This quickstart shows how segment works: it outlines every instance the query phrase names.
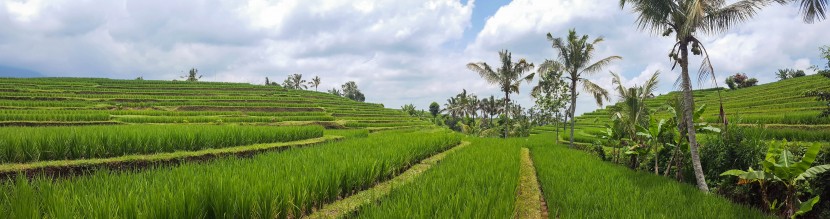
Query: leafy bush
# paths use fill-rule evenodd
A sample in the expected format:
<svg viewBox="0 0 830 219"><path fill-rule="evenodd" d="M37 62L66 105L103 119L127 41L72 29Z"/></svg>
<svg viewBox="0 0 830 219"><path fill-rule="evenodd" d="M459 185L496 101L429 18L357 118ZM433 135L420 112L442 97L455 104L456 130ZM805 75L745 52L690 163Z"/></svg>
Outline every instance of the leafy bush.
<svg viewBox="0 0 830 219"><path fill-rule="evenodd" d="M811 91L806 94L806 96L813 97L817 97L815 98L819 101L827 101L827 109L824 110L820 116L821 117L830 117L830 91Z"/></svg>
<svg viewBox="0 0 830 219"><path fill-rule="evenodd" d="M776 72L776 77L780 80L782 80L800 77L806 76L806 74L803 70L787 69L779 69L777 73Z"/></svg>
<svg viewBox="0 0 830 219"><path fill-rule="evenodd" d="M752 167L757 168L766 150L766 142L765 144L763 133L750 129L734 125L730 125L729 130L718 135L707 135L701 140L702 147L700 147L701 163L704 168L705 177L710 185L715 188L716 192L732 199L742 202L749 202L760 200L760 193L752 192L748 189L735 186L737 180L730 177L721 177L720 174L731 169L746 169Z"/></svg>
<svg viewBox="0 0 830 219"><path fill-rule="evenodd" d="M730 76L726 79L726 83L729 87L730 89L735 90L737 89L751 87L757 85L758 81L757 79L753 78L749 78L746 74L742 73L737 73L736 75Z"/></svg>

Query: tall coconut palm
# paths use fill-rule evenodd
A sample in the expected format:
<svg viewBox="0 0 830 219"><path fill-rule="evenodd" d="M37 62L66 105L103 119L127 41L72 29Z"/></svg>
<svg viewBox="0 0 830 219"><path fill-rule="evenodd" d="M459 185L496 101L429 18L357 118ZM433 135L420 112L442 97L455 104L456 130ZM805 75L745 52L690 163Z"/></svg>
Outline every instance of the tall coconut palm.
<svg viewBox="0 0 830 219"><path fill-rule="evenodd" d="M573 120L575 112L577 95L576 88L578 84L582 83L583 89L595 98L597 105L602 106L604 100L609 100L608 91L590 81L585 77L599 72L613 61L623 59L619 56L609 56L592 63L594 49L596 44L602 42L603 38L599 37L589 42L589 36L585 35L578 37L574 29L571 29L566 39L558 38L554 38L549 32L547 35L548 40L552 42L552 46L558 54L558 58L549 64L552 68L561 69L564 73L565 78L570 80L571 102L569 113L571 120L571 125L570 146L574 147L574 132L575 120Z"/></svg>
<svg viewBox="0 0 830 219"><path fill-rule="evenodd" d="M494 70L491 66L484 62L466 64L469 69L476 72L489 83L498 85L505 95L504 102L505 109L509 109L510 100L509 95L512 93L519 93L519 87L522 82L531 82L535 74L532 73L525 76L525 73L530 72L534 69L534 65L528 62L524 59L521 59L517 62L513 62L511 53L506 50L499 52L502 66L499 68ZM509 129L505 128L504 137L507 138ZM505 127L509 127L506 122ZM509 116L506 116L509 122Z"/></svg>
<svg viewBox="0 0 830 219"><path fill-rule="evenodd" d="M674 34L675 42L669 55L675 66L679 65L681 69L680 84L683 97L683 113L686 124L694 124L691 120L694 109L691 80L689 74L689 50L694 55L703 55L702 63L698 73L701 81L714 74L714 70L709 59L706 49L698 38L697 34L714 34L724 32L754 16L760 8L770 3L770 0L741 0L728 4L722 0L620 0L620 6L630 5L637 16L636 23L640 29L654 33L662 33L663 37ZM690 145L692 162L698 188L704 192L708 192L708 187L706 183L698 152L698 145L693 125L686 125ZM721 118L724 123L726 122L721 106ZM802 0L806 1L826 1L824 0Z"/></svg>
<svg viewBox="0 0 830 219"><path fill-rule="evenodd" d="M321 78L320 80L319 76L315 76L308 84L316 89L314 90L317 91L318 91L318 87L321 83Z"/></svg>

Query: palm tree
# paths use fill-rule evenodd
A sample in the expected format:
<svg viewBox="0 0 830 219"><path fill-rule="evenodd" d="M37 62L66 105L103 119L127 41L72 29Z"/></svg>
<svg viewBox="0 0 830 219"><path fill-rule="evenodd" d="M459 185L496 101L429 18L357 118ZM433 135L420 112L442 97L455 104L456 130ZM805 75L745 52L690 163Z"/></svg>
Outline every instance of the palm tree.
<svg viewBox="0 0 830 219"><path fill-rule="evenodd" d="M495 97L491 95L489 98L484 98L479 102L481 102L481 106L482 114L488 117L486 118L490 120L488 124L492 124L492 117L500 112L499 107L499 101L495 99Z"/></svg>
<svg viewBox="0 0 830 219"><path fill-rule="evenodd" d="M297 89L295 90L303 89L307 89L306 81L302 78L302 74L292 74L294 75L289 75L287 79L283 82L283 87L290 89Z"/></svg>
<svg viewBox="0 0 830 219"><path fill-rule="evenodd" d="M450 97L447 101L443 110L443 111L447 112L447 114L454 118L460 117L458 116L462 114L462 112L458 99L455 97Z"/></svg>
<svg viewBox="0 0 830 219"><path fill-rule="evenodd" d="M621 121L626 133L624 133L629 135L630 139L635 141L638 139L637 132L637 126L648 126L649 121L647 117L649 112L645 103L646 99L651 98L656 89L660 72L656 71L642 86L635 86L627 89L622 83L618 74L611 72L612 78L612 84L614 85L623 107L617 107L612 114L613 117Z"/></svg>
<svg viewBox="0 0 830 219"><path fill-rule="evenodd" d="M569 116L571 119L571 127L570 146L574 147L574 130L575 122L574 118L577 96L576 87L579 82L583 85L583 90L587 92L593 96L599 106L603 106L603 99L609 100L608 91L588 80L585 76L591 75L600 71L613 61L623 59L619 56L609 56L591 64L596 43L603 42L603 37L599 37L590 42L588 40L588 35L578 37L574 29L570 29L567 39L555 38L548 32L547 39L552 42L552 46L558 53L558 59L548 64L553 69L560 69L565 72L565 78L570 80L571 102Z"/></svg>
<svg viewBox="0 0 830 219"><path fill-rule="evenodd" d="M504 103L505 109L509 109L510 100L509 95L512 93L519 93L519 87L522 82L526 81L530 84L535 74L533 73L526 76L524 74L533 70L535 66L524 59L520 59L519 61L514 63L512 60L512 54L506 50L499 52L502 66L494 71L486 62L472 63L467 64L468 69L476 72L489 83L498 85L505 96ZM504 137L507 138L509 129L505 128Z"/></svg>
<svg viewBox="0 0 830 219"><path fill-rule="evenodd" d="M635 86L627 89L622 83L618 74L611 72L612 78L612 83L615 87L621 102L621 107L616 107L612 113L613 120L623 128L623 134L627 134L629 138L632 142L642 142L638 133L638 127L649 127L648 109L645 101L653 96L658 82L659 71L657 71L641 86ZM637 154L631 155L631 167L636 169L637 159ZM657 159L656 146L655 146L655 160ZM638 145L631 148L636 150ZM654 136L655 139L660 136Z"/></svg>
<svg viewBox="0 0 830 219"><path fill-rule="evenodd" d="M654 33L662 32L664 36L675 35L675 43L669 56L673 61L675 66L679 64L681 68L680 85L683 97L683 114L687 124L692 124L694 106L691 82L689 75L689 50L693 55L703 55L702 63L698 73L701 80L714 74L714 70L709 59L708 52L696 35L697 33L712 34L724 32L738 24L747 20L756 14L759 9L768 4L769 0L741 0L727 5L726 1L720 0L620 0L620 6L624 7L629 2L638 17L636 21L640 29ZM691 152L692 162L698 188L705 192L709 192L700 161L694 127L690 125L686 125ZM726 123L725 117L721 105L721 120ZM824 0L801 0L811 2ZM774 0L778 1L791 1L789 0Z"/></svg>
<svg viewBox="0 0 830 219"><path fill-rule="evenodd" d="M316 92L318 89L318 87L321 83L321 78L320 80L319 76L316 76L308 83L309 85L314 87Z"/></svg>

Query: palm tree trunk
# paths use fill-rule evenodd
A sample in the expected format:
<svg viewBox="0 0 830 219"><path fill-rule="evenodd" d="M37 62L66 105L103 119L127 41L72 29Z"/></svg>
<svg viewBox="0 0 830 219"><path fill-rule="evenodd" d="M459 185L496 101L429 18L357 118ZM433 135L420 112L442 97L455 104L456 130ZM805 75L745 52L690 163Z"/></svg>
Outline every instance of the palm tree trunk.
<svg viewBox="0 0 830 219"><path fill-rule="evenodd" d="M577 81L576 79L572 79L571 88L571 98L570 115L571 122L570 145L571 148L574 148L574 140L575 114L575 110L576 100L577 98L575 89ZM571 74L574 75L576 74Z"/></svg>
<svg viewBox="0 0 830 219"><path fill-rule="evenodd" d="M680 45L681 57L680 65L682 70L682 83L681 85L683 97L683 112L684 118L688 132L688 137L693 168L698 188L702 191L708 193L709 191L703 171L698 150L698 145L696 137L693 118L694 102L692 91L691 82L689 75L688 58L688 41L684 40Z"/></svg>
<svg viewBox="0 0 830 219"><path fill-rule="evenodd" d="M508 130L509 120L509 92L505 92L505 108L504 112L505 116L504 131L504 138L507 138L509 129Z"/></svg>

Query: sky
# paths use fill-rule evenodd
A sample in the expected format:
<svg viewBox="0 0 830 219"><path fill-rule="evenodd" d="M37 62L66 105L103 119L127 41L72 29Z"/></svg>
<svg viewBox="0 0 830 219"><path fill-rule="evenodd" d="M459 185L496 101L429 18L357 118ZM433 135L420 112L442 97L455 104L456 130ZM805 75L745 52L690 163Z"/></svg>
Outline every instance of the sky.
<svg viewBox="0 0 830 219"><path fill-rule="evenodd" d="M448 98L466 89L482 98L489 95L502 96L498 87L488 84L465 66L471 62L486 62L498 66L498 51L506 49L513 53L514 59L524 58L537 65L547 59L557 58L545 34L564 38L572 27L578 33L606 39L597 46L595 57L622 56L623 60L615 62L604 71L587 77L601 86L611 89L610 71L620 73L626 86L640 84L654 72L661 71L658 93L673 91L680 69L673 70L667 56L673 44L671 39L639 30L634 23L635 17L630 8L620 8L616 1L600 0L374 0L277 0L0 0L0 77L99 77L125 79L173 80L195 67L205 76L201 80L263 84L266 77L281 83L289 74L300 73L307 79L318 75L322 80L321 91L337 87L348 81L355 81L366 96L367 102L381 103L390 109L411 103L424 110L433 100L443 105ZM763 9L752 19L727 32L702 37L710 53L720 84L729 75L742 72L764 83L775 82L775 70L783 68L805 69L812 65L824 65L817 47L830 44L830 20L805 25L794 5L772 5ZM577 105L577 114L594 110L598 107L588 95L580 95ZM532 84L523 84L520 93L512 96L525 107L533 106L528 92ZM694 84L696 88L713 87L711 83Z"/></svg>

